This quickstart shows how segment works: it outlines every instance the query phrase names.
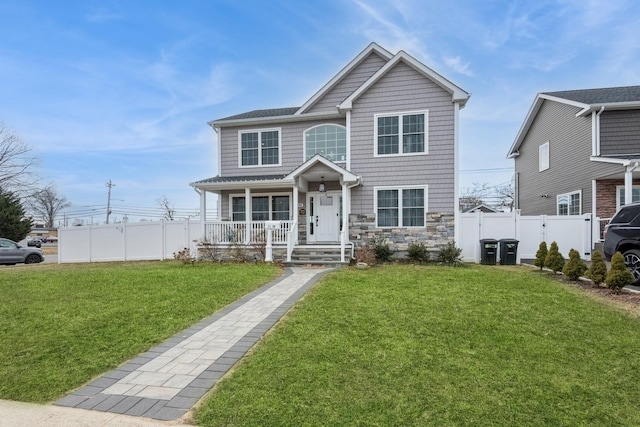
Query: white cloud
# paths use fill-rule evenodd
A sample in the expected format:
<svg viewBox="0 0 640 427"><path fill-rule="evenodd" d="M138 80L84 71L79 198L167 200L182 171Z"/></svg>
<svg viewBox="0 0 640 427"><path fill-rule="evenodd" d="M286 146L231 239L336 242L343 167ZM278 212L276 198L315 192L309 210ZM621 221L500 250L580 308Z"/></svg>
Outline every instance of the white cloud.
<svg viewBox="0 0 640 427"><path fill-rule="evenodd" d="M473 76L473 73L470 68L470 63L468 62L463 63L462 59L458 56L454 57L445 57L444 62L447 66L455 72L461 74L468 76Z"/></svg>

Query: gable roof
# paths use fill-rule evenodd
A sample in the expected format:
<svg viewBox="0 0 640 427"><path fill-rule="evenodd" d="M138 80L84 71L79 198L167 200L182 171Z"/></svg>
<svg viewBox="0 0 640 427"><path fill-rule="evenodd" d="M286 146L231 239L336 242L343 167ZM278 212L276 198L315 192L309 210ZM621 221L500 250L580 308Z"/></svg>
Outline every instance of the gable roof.
<svg viewBox="0 0 640 427"><path fill-rule="evenodd" d="M310 119L324 119L344 116L344 110L352 109L352 103L397 64L402 61L427 78L431 80L452 94L452 102L458 102L462 109L471 95L467 92L405 52L400 50L395 56L377 44L372 42L316 93L300 107L294 107L254 110L215 120L208 123L211 127L245 124L257 124L287 121L296 121ZM304 113L343 80L353 70L372 55L377 55L384 59L386 63L338 106L334 112L324 112Z"/></svg>
<svg viewBox="0 0 640 427"><path fill-rule="evenodd" d="M461 109L465 105L470 96L470 94L422 63L403 51L400 51L388 62L339 105L340 110L348 110L352 108L353 102L357 99L400 62L407 64L419 73L431 80L452 94L452 102L459 102Z"/></svg>
<svg viewBox="0 0 640 427"><path fill-rule="evenodd" d="M640 108L640 86L628 86L626 87L618 87L572 90L549 92L542 92L537 95L507 155L508 158L513 158L518 156L518 151L544 101L548 100L575 106L582 109L576 115L576 117L583 117L595 111L628 109L633 108Z"/></svg>
<svg viewBox="0 0 640 427"><path fill-rule="evenodd" d="M372 42L352 60L337 74L317 92L302 106L298 110L295 114L298 115L303 113L311 107L341 81L354 69L372 54L376 54L388 61L394 56L391 53L374 42Z"/></svg>

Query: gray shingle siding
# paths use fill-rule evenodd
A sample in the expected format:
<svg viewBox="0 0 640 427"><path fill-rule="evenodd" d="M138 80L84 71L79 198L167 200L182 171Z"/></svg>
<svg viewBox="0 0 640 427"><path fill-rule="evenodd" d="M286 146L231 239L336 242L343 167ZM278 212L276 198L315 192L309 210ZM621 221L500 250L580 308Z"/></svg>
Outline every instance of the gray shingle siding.
<svg viewBox="0 0 640 427"><path fill-rule="evenodd" d="M541 107L528 132L519 150L520 155L515 159L515 170L518 175L519 203L523 215L557 215L557 195L582 190L581 207L582 213L592 212L592 180L619 172L619 166L589 161L592 152L591 117L576 117L575 115L581 108L546 100ZM549 140L549 169L539 172L538 151L540 146ZM548 197L541 197L545 193Z"/></svg>
<svg viewBox="0 0 640 427"><path fill-rule="evenodd" d="M320 124L333 123L345 126L345 120L316 120L310 121L275 124L271 124L267 126L235 126L222 128L219 135L222 155L221 170L220 176L253 176L277 174L287 174L304 162L303 145L304 138L303 133L306 129ZM282 166L248 167L239 168L238 150L239 145L238 134L239 130L259 130L267 128L280 128L282 141Z"/></svg>
<svg viewBox="0 0 640 427"><path fill-rule="evenodd" d="M600 144L602 156L618 156L622 157L629 156L636 156L640 155L640 110L628 110L606 111L605 109L600 118L601 140Z"/></svg>
<svg viewBox="0 0 640 427"><path fill-rule="evenodd" d="M337 105L343 101L385 64L387 61L373 51L369 56L362 61L359 65L346 76L334 87L306 111L306 113L326 111L335 111Z"/></svg>
<svg viewBox="0 0 640 427"><path fill-rule="evenodd" d="M352 136L351 143L352 151L351 170L362 177L362 185L353 190L352 214L372 213L374 209L373 190L374 186L407 185L428 185L428 211L453 212L454 208L454 114L451 94L446 91L405 64L400 62L354 103L351 121L352 127ZM397 113L416 110L429 110L428 141L428 155L389 157L374 157L374 115L381 113Z"/></svg>

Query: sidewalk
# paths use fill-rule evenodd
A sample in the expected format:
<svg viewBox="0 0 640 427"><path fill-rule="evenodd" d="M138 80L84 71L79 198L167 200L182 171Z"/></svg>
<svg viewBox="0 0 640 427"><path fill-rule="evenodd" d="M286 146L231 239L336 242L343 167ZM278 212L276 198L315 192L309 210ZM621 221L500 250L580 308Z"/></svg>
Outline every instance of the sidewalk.
<svg viewBox="0 0 640 427"><path fill-rule="evenodd" d="M59 400L52 407L14 402L0 401L0 425L61 426L77 425L84 426L124 426L179 425L174 422L185 415L216 383L286 312L328 269L288 268L283 276L226 307L213 315ZM150 418L164 422L158 423L143 418Z"/></svg>

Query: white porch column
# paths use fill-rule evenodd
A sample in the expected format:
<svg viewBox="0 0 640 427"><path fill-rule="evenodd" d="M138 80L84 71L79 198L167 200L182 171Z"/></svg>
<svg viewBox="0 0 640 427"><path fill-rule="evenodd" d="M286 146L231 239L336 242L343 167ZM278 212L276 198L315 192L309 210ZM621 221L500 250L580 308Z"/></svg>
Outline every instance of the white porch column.
<svg viewBox="0 0 640 427"><path fill-rule="evenodd" d="M251 221L252 213L251 196L251 192L250 188L245 188L245 212L246 210L245 217L245 233L244 240L245 244L250 244L250 235Z"/></svg>
<svg viewBox="0 0 640 427"><path fill-rule="evenodd" d="M625 171L625 187L624 191L625 197L625 204L633 203L632 202L633 176L634 170L638 168L639 164L635 163L636 164L631 164L626 166Z"/></svg>
<svg viewBox="0 0 640 427"><path fill-rule="evenodd" d="M202 189L200 193L200 230L201 238L207 240L206 231L206 222L207 218L206 207L206 190Z"/></svg>
<svg viewBox="0 0 640 427"><path fill-rule="evenodd" d="M341 254L341 262L345 262L345 255L344 255L348 233L348 216L347 212L348 200L348 189L347 184L343 182L342 185L342 229L340 242Z"/></svg>
<svg viewBox="0 0 640 427"><path fill-rule="evenodd" d="M293 221L292 228L295 228L297 230L299 222L299 207L298 209L299 201L299 192L298 187L294 182L293 191L293 199L292 203L293 213ZM295 236L290 236L295 240L295 244L298 244L298 232Z"/></svg>

